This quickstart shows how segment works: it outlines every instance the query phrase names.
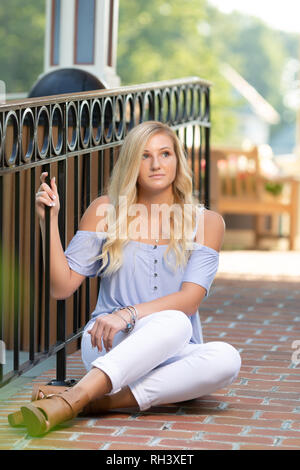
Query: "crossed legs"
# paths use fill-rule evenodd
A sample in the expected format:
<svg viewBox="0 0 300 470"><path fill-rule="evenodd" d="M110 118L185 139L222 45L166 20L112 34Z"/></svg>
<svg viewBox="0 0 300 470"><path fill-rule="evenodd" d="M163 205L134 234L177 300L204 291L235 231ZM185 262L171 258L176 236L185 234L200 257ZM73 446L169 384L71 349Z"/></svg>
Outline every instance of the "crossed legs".
<svg viewBox="0 0 300 470"><path fill-rule="evenodd" d="M184 401L208 394L231 383L237 377L241 364L240 355L231 345L223 342L212 342L204 344L194 344L189 342L192 335L192 328L190 320L183 312L176 310L165 310L153 314L140 320L135 329L126 337L117 335L110 352L94 355L93 361L87 362L91 356L91 342L85 331L83 336L82 347L83 359L89 370L87 374L71 389L44 399L35 401L20 408L25 424L30 435L40 435L48 431L58 424L73 417L87 408L98 412L107 409L136 406L142 411L154 405Z"/></svg>
<svg viewBox="0 0 300 470"><path fill-rule="evenodd" d="M174 310L166 310L146 317L139 322L139 330L126 337L116 338L116 346L108 353L91 355L91 348L87 342L83 340L83 359L86 364L88 357L95 357L90 366L94 367L90 371L94 377L99 377L97 372L102 372L110 385L105 392L103 387L94 388L94 397L97 401L99 411L112 409L138 407L141 411L155 405L183 401L209 394L232 383L236 378L240 370L241 360L238 351L228 343L218 341L202 344L193 344L188 342L191 335L191 324L187 316L181 312ZM88 381L90 390L92 382L88 373L83 380Z"/></svg>

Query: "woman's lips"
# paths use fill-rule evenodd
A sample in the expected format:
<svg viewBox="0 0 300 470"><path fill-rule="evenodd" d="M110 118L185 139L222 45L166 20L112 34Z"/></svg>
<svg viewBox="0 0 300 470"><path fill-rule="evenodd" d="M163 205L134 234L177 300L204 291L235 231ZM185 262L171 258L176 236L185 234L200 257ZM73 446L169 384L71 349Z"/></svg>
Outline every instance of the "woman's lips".
<svg viewBox="0 0 300 470"><path fill-rule="evenodd" d="M154 178L162 177L165 175L159 174L155 175L152 175L149 177Z"/></svg>

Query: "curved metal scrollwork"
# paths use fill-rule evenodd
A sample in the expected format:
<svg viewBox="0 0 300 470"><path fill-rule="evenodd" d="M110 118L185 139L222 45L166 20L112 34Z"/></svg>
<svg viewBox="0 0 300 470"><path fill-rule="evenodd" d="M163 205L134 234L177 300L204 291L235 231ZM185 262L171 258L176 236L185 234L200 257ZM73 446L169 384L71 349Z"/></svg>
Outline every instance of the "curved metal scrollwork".
<svg viewBox="0 0 300 470"><path fill-rule="evenodd" d="M125 136L134 126L134 104L133 95L129 94L125 96L124 108L125 128Z"/></svg>
<svg viewBox="0 0 300 470"><path fill-rule="evenodd" d="M90 138L90 110L88 101L84 100L80 103L79 116L79 129L80 141L81 147L85 149L89 146Z"/></svg>
<svg viewBox="0 0 300 470"><path fill-rule="evenodd" d="M102 135L102 130L101 111L102 107L99 99L94 99L92 102L90 116L91 120L90 123L91 133L93 144L94 145L96 146L100 144Z"/></svg>
<svg viewBox="0 0 300 470"><path fill-rule="evenodd" d="M34 101L29 106L27 99L23 109L21 105L8 109L0 106L0 171L20 165L32 164L34 154L37 160L51 160L51 157L64 158L71 152L91 151L107 147L108 144L119 145L132 128L143 121L155 120L167 123L178 131L180 127L186 127L193 123L206 127L210 126L209 93L210 84L199 79L192 78L132 87L125 87L115 90L97 90L93 95L65 97L58 95L47 103Z"/></svg>
<svg viewBox="0 0 300 470"><path fill-rule="evenodd" d="M19 145L19 123L17 115L15 111L9 111L7 115L4 123L3 138L3 143L4 161L7 166L14 166L16 163Z"/></svg>
<svg viewBox="0 0 300 470"><path fill-rule="evenodd" d="M57 176L57 185L61 203L59 225L64 242L71 233L69 229L78 227L78 220L94 195L105 194L105 188L118 157L120 148L125 137L132 128L141 122L154 120L166 123L175 131L184 148L184 153L191 171L194 194L209 207L209 183L210 99L209 90L210 84L196 77L168 81L72 94L56 95L17 102L0 104L0 226L8 232L2 238L0 249L15 253L8 265L0 261L1 272L11 272L15 291L13 308L14 340L13 370L4 375L0 365L0 384L30 368L38 361L43 361L45 351L50 356L59 344L57 360L57 382L65 381L66 350L71 341L77 340L83 330L81 310L81 300L73 304L73 333L67 337L65 328L66 314L64 307L58 309L57 345L51 345L50 296L49 268L50 264L50 237L45 236L45 277L36 275L36 270L42 260L41 243L36 244L36 232L35 193L41 173L47 171L49 176ZM22 344L19 337L21 322L27 325L30 318L29 342L30 346L29 361L21 364L19 355L26 333L22 332ZM51 210L49 206L46 210L46 235L50 234ZM90 289L85 288L86 313L90 308ZM9 305L7 316L1 314L5 321L11 310ZM21 282L28 275L31 282ZM40 309L43 297L45 301L44 309ZM26 301L18 303L21 298ZM38 296L35 303L35 292Z"/></svg>
<svg viewBox="0 0 300 470"><path fill-rule="evenodd" d="M104 129L103 138L104 143L109 143L112 141L114 132L114 120L113 103L112 99L108 96L104 101L102 113L102 123Z"/></svg>
<svg viewBox="0 0 300 470"><path fill-rule="evenodd" d="M34 116L32 111L30 108L26 108L22 116L21 121L20 135L21 151L21 158L24 163L26 163L30 161L32 157L34 150Z"/></svg>
<svg viewBox="0 0 300 470"><path fill-rule="evenodd" d="M67 144L68 148L70 151L74 151L77 145L78 139L78 115L77 108L74 102L70 101L67 105L66 110L66 118L67 140Z"/></svg>
<svg viewBox="0 0 300 470"><path fill-rule="evenodd" d="M63 122L64 124L63 112L61 106L57 104L55 104L51 112L50 122L51 136L51 142L53 151L56 155L60 155L63 147Z"/></svg>
<svg viewBox="0 0 300 470"><path fill-rule="evenodd" d="M114 124L114 133L116 140L120 141L123 137L125 123L124 125L125 118L124 107L124 98L120 95L115 98L114 107L114 117L115 115Z"/></svg>
<svg viewBox="0 0 300 470"><path fill-rule="evenodd" d="M43 106L39 109L36 121L35 138L35 144L37 148L38 155L41 159L45 159L47 157L50 141L50 117L48 109L46 106Z"/></svg>

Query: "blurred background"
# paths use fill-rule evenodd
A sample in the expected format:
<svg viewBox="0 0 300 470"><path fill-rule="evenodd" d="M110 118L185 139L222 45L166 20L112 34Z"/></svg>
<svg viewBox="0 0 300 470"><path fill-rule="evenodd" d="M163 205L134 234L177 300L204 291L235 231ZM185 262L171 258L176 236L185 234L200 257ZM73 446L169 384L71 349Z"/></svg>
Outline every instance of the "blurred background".
<svg viewBox="0 0 300 470"><path fill-rule="evenodd" d="M299 103L299 30L297 19L296 3L292 0L269 2L265 0L190 0L183 2L179 0L120 0L119 5L116 67L117 79L114 83L123 85L144 83L187 76L198 76L212 82L211 105L212 132L211 137L211 208L223 214L227 228L224 249L300 250L299 192L300 158L297 118ZM0 48L0 79L5 83L7 99L24 98L45 70L45 54L46 0L2 0L0 4L0 42L6 46Z"/></svg>

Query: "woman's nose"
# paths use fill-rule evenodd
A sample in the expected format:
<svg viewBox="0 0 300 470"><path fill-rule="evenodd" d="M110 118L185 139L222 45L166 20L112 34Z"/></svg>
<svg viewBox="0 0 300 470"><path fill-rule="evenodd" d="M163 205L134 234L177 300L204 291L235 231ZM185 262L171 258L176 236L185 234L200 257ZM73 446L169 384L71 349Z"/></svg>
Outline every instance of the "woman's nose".
<svg viewBox="0 0 300 470"><path fill-rule="evenodd" d="M159 158L154 156L152 159L152 163L151 167L155 169L160 167L160 165Z"/></svg>

